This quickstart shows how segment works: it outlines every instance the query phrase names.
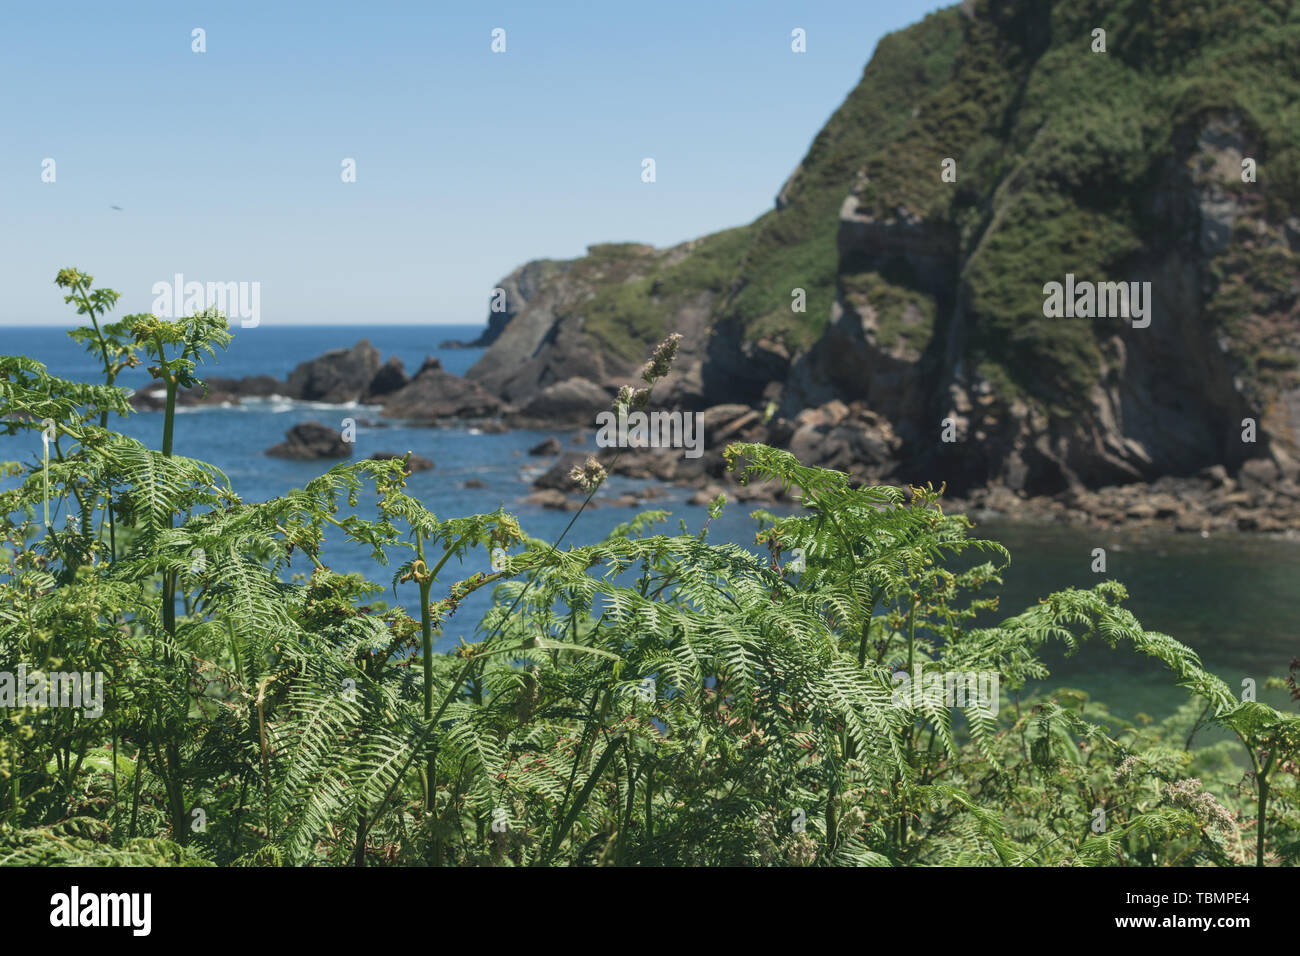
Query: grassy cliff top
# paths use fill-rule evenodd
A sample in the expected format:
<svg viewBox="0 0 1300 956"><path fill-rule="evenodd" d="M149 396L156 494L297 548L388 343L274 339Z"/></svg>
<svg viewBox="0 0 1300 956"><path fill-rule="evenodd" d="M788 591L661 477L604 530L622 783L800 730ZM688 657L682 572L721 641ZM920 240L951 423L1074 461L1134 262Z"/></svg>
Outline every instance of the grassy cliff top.
<svg viewBox="0 0 1300 956"><path fill-rule="evenodd" d="M821 130L770 210L751 223L662 251L631 242L595 245L565 275L591 285L584 312L586 331L615 354L630 359L667 331L676 310L704 290L712 294L713 323L727 322L744 340L779 340L795 353L820 337L838 292L872 287L876 304L916 302L917 291L937 297L940 314L923 325L927 334L946 335L954 302L965 312L964 358L1000 391L1062 409L1097 380L1105 331L1087 323L1043 323L1042 284L1070 273L1117 279L1186 239L1173 234L1156 197L1208 118L1230 116L1256 155L1259 184L1234 186L1257 216L1282 221L1300 207L1300 0L980 0L942 11L882 39L858 83ZM939 288L918 289L904 271L842 261L838 244L841 208L852 195L859 222L917 223L955 237L955 256ZM1235 322L1235 347L1245 355L1261 342L1277 345L1276 327L1293 316L1284 295L1267 297L1271 316L1262 332L1229 306L1255 301L1246 290L1283 287L1296 258L1284 249L1268 256L1238 255L1232 271L1203 294L1213 321ZM957 182L943 182L940 165L955 160ZM790 308L795 288L806 291L806 312ZM1105 30L1106 52L1093 52L1096 30ZM1266 358L1270 371L1287 365Z"/></svg>

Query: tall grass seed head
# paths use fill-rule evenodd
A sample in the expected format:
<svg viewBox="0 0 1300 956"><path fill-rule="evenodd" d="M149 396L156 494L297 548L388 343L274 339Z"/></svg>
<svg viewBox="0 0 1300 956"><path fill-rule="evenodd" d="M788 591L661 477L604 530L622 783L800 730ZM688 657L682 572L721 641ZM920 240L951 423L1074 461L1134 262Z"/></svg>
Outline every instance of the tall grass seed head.
<svg viewBox="0 0 1300 956"><path fill-rule="evenodd" d="M589 493L604 482L607 476L606 469L593 457L589 457L582 467L575 466L570 473L570 478L581 487L583 491Z"/></svg>
<svg viewBox="0 0 1300 956"><path fill-rule="evenodd" d="M678 349L681 338L680 333L673 332L655 349L652 356L643 369L641 378L648 383L652 384L665 375L670 369Z"/></svg>

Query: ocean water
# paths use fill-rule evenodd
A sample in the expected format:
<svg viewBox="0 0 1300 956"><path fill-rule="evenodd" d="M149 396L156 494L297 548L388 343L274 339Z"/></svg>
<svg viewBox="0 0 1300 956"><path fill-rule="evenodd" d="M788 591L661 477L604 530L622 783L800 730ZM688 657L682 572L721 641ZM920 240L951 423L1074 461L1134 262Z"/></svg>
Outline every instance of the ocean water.
<svg viewBox="0 0 1300 956"><path fill-rule="evenodd" d="M1196 649L1205 664L1236 688L1245 677L1258 682L1260 698L1287 707L1287 694L1263 690L1265 678L1284 674L1290 660L1300 655L1300 544L1248 535L1187 536L1166 532L1089 532L1060 527L985 524L975 533L1003 542L1013 554L998 612L1009 616L1056 589L1092 586L1101 576L1091 573L1093 547L1107 548L1108 575L1123 581L1131 594L1128 605L1147 629L1164 632ZM434 460L435 469L411 475L406 489L442 518L504 508L517 515L528 534L553 541L572 516L524 504L532 480L551 460L529 457L526 450L552 433L567 448L594 450L592 430L516 431L490 435L471 428L412 427L395 423L387 427L358 426L354 458L365 458L378 451L416 452ZM182 409L176 426L175 451L221 467L244 501L264 500L306 483L331 463L290 461L263 454L294 424L312 419L340 429L344 418L378 420L377 409L271 400L223 408ZM263 374L284 378L297 363L366 338L387 357L396 354L412 374L427 355L437 356L448 371L463 375L483 350L436 348L442 340L471 340L482 326L265 326L235 330L232 345L199 373L232 377ZM1186 698L1161 667L1122 648L1113 652L1098 640L1070 658L1054 648L1046 654L1054 674L1046 685L1078 687L1109 704L1119 714L1163 716ZM0 327L0 353L28 355L45 363L53 374L86 381L101 381L102 368L59 328ZM692 534L706 521L704 509L687 505L690 490L664 486L664 497L631 509L605 505L582 514L565 541L581 545L599 541L613 524L627 520L642 508L663 508L673 512L663 532L675 534L682 519ZM752 548L756 525L750 507L733 503L709 526L711 541L732 541ZM390 585L392 572L376 569L365 551L328 537L322 559L338 571L364 571L374 580ZM467 600L445 627L440 646L471 638L491 596L481 591ZM162 413L140 412L112 426L157 448L161 441ZM31 436L0 437L0 460L31 460L41 452ZM450 568L446 582L488 569L487 556L477 554ZM633 490L643 482L612 476L607 494ZM142 369L123 374L118 384L136 388L149 381ZM413 586L404 584L385 598L399 605L411 600ZM479 479L486 487L465 488L468 479Z"/></svg>

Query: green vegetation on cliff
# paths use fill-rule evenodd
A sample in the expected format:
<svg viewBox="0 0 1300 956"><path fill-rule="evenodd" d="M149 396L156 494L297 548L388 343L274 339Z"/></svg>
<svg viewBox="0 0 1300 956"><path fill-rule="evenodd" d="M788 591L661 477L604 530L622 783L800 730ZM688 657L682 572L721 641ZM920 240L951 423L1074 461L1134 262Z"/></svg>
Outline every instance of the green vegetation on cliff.
<svg viewBox="0 0 1300 956"><path fill-rule="evenodd" d="M585 331L622 359L633 361L643 355L649 345L665 338L671 317L706 293L713 298L725 293L738 262L752 236L753 226L723 231L663 252L632 244L596 247L602 251L576 263L573 278L590 280L590 268L603 268L618 275L618 281L593 281L595 293L584 305Z"/></svg>
<svg viewBox="0 0 1300 956"><path fill-rule="evenodd" d="M839 210L870 153L898 142L908 129L916 101L939 86L949 77L961 40L960 18L955 8L932 15L908 29L883 37L865 69L862 79L820 131L781 195L781 208L766 213L753 224L753 240L734 279L733 292L718 308L718 317L738 319L747 338L774 337L794 348L810 346L825 325L836 293L837 259L836 242ZM807 312L799 315L791 310L791 289L802 288L807 292Z"/></svg>
<svg viewBox="0 0 1300 956"><path fill-rule="evenodd" d="M1273 394L1300 383L1294 371L1300 342L1284 331L1300 317L1300 297L1289 277L1300 271L1295 213L1300 205L1300 4L1292 0L980 0L946 10L881 40L858 85L828 120L770 210L749 225L698 240L688 256L592 287L586 329L614 353L627 358L668 329L681 305L702 289L715 294L711 320L741 342L782 341L789 355L809 347L821 337L837 297L872 286L871 308L886 349L906 327L908 352L932 354L919 375L950 374L955 364L978 372L1004 400L1019 398L1062 416L1075 415L1099 379L1114 326L1044 319L1042 286L1069 273L1096 280L1171 280L1157 290L1170 322L1204 309L1213 329L1203 337L1208 349L1222 332L1247 392L1266 404ZM1201 220L1221 214L1236 222L1225 249L1198 236ZM1256 161L1258 182L1241 182L1239 152ZM797 287L807 292L807 312L793 312L790 296ZM864 232L846 232L840 214L852 196L851 224ZM956 161L956 183L940 178L945 158ZM1105 30L1106 52L1093 52L1095 30ZM1193 277L1179 286L1170 263ZM926 321L918 326L914 309L924 299Z"/></svg>

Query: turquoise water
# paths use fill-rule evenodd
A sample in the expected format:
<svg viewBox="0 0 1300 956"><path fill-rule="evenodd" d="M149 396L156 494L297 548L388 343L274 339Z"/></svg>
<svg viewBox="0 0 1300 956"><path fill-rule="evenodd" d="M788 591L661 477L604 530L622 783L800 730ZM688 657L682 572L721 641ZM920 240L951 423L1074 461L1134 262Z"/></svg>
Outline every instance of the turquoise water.
<svg viewBox="0 0 1300 956"><path fill-rule="evenodd" d="M1196 650L1204 664L1239 694L1244 677L1256 681L1258 698L1278 706L1295 707L1283 691L1264 691L1265 678L1285 675L1290 660L1300 656L1300 543L1239 534L1203 537L1163 531L1101 532L1070 528L985 523L978 527L975 535L1001 541L1012 553L1012 564L1005 573L1000 609L1008 614L1022 610L1053 590L1089 587L1108 577L1122 582L1130 593L1126 605L1148 631L1163 632ZM1160 718L1186 699L1186 693L1173 685L1163 664L1138 656L1122 644L1115 651L1099 640L1085 645L1069 659L1059 649L1044 656L1054 674L1048 685L1069 684L1105 701L1116 712L1130 717L1142 711ZM1093 548L1106 548L1107 574L1092 573Z"/></svg>
<svg viewBox="0 0 1300 956"><path fill-rule="evenodd" d="M1291 658L1300 657L1300 543L1241 535L1191 536L1162 532L1097 532L1066 528L984 524L976 534L1002 541L1013 554L999 611L1007 616L1034 604L1042 595L1070 586L1089 587L1104 576L1091 573L1093 548L1107 549L1108 575L1124 582L1130 593L1128 605L1147 629L1166 633L1197 650L1205 664L1236 689L1247 676L1258 683L1261 699L1283 706L1287 694L1262 690L1266 677L1284 675ZM533 477L550 459L528 458L526 450L551 433L571 448L574 431L479 433L471 428L358 427L355 456L411 450L435 460L435 470L411 475L407 488L441 518L505 508L518 515L527 533L553 541L572 516L523 504ZM314 419L339 428L344 417L375 419L373 409L271 401L234 407L183 410L176 432L175 451L222 467L244 500L263 500L305 483L323 470L323 464L271 458L262 453L297 422ZM206 373L235 377L265 373L282 378L299 362L366 337L387 357L395 353L412 373L427 354L437 355L449 371L463 374L482 350L435 348L442 339L473 339L479 326L264 327L235 331L235 340ZM1097 642L1069 658L1054 649L1047 656L1054 675L1047 685L1077 687L1107 702L1118 714L1164 716L1186 698L1159 664ZM89 381L100 380L99 368L60 329L8 328L0 330L0 351L28 355L46 363L54 374ZM567 541L590 544L640 509L604 507L582 514ZM748 506L732 504L710 527L710 539L752 545L755 526ZM666 533L676 532L680 518L695 532L706 518L703 509L686 505L690 491L666 486L664 498L642 505L673 511ZM375 570L366 553L329 541L324 559L338 570L364 571L386 585L391 575ZM443 646L472 634L489 598L481 592L466 602L444 631ZM157 446L161 437L162 413L141 412L116 425L121 431ZM41 449L31 436L0 437L0 459L32 459ZM486 556L467 561L457 577L488 569ZM608 486L613 495L642 483L614 477ZM148 377L139 369L122 379L128 387L142 386ZM464 488L470 478L484 482L484 488ZM582 447L593 448L590 431Z"/></svg>

